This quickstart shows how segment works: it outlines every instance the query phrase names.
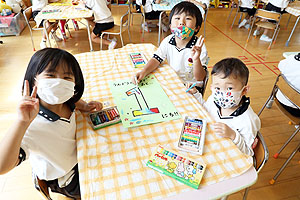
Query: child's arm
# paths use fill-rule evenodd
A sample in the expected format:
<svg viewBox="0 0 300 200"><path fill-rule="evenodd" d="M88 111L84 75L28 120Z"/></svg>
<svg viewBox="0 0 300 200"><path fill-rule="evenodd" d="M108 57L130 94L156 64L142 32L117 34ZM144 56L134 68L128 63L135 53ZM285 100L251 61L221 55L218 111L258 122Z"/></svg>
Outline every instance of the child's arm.
<svg viewBox="0 0 300 200"><path fill-rule="evenodd" d="M199 81L203 81L205 79L206 73L206 72L201 63L200 57L201 53L201 50L204 43L204 38L201 36L200 36L197 41L195 45L195 46L192 47L191 54L193 61L194 75L196 80Z"/></svg>
<svg viewBox="0 0 300 200"><path fill-rule="evenodd" d="M39 101L36 97L37 89L35 86L31 95L29 95L29 85L27 79L24 84L24 94L18 106L18 116L16 121L13 125L8 131L2 140L0 144L0 174L4 174L12 169L17 165L21 143L24 135L27 129L38 113L39 109Z"/></svg>
<svg viewBox="0 0 300 200"><path fill-rule="evenodd" d="M102 109L103 107L102 103L97 101L91 101L88 103L81 99L79 101L75 103L76 107L81 111L85 112L89 112L95 109L96 110L98 111Z"/></svg>
<svg viewBox="0 0 300 200"><path fill-rule="evenodd" d="M161 0L155 0L155 4L160 4Z"/></svg>
<svg viewBox="0 0 300 200"><path fill-rule="evenodd" d="M242 152L245 154L252 156L254 154L252 149L251 146L254 140L255 136L251 139L252 143L248 145L247 144L246 138L243 137L238 131L239 130L234 130L232 129L227 125L224 123L218 122L213 124L213 128L214 132L215 133L220 136L223 137L231 139L233 142L240 150Z"/></svg>
<svg viewBox="0 0 300 200"><path fill-rule="evenodd" d="M158 68L160 63L157 59L153 58L151 58L147 64L146 64L144 68L133 77L132 82L135 84L137 84L135 80L135 78L136 76L137 81L139 82L144 79L144 77Z"/></svg>

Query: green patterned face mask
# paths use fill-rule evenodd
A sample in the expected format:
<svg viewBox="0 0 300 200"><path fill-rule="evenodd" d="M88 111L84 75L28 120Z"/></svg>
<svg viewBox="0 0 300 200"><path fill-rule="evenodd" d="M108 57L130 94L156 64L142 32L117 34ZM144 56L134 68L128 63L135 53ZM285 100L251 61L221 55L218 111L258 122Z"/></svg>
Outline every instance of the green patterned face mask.
<svg viewBox="0 0 300 200"><path fill-rule="evenodd" d="M176 37L182 40L183 40L192 36L193 36L194 32L194 30L188 27L184 26L178 26L180 27L172 28L171 27L171 31L174 35L175 34Z"/></svg>

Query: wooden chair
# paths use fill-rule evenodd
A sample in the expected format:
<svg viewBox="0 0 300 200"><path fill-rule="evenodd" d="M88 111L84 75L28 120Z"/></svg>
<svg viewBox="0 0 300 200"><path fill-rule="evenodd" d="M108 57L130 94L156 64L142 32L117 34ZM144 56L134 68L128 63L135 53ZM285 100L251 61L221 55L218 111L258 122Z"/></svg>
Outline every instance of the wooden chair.
<svg viewBox="0 0 300 200"><path fill-rule="evenodd" d="M114 25L114 27L110 29L103 31L100 37L101 39L100 48L102 51L102 39L105 34L110 35L119 35L121 40L122 46L124 46L123 37L122 38L122 33L127 30L130 42L131 42L130 33L130 23L129 12L130 12L129 10L121 17L120 24L121 25Z"/></svg>
<svg viewBox="0 0 300 200"><path fill-rule="evenodd" d="M269 152L267 146L261 133L258 131L256 139L255 146L253 149L254 153L253 160L254 161L253 164L257 172L258 173L259 173L265 164L268 160L269 156ZM244 194L243 199L246 200L249 190L250 187L248 187L247 189L246 187Z"/></svg>
<svg viewBox="0 0 300 200"><path fill-rule="evenodd" d="M291 84L289 82L284 76L284 75L280 74L277 78L274 85L271 93L267 100L260 111L258 115L260 115L264 109L269 103L269 102L273 100L276 104L281 112L290 119L293 123L293 124L300 125L300 120L300 118L296 117L292 115L283 107L279 101L276 96L277 92L280 90L289 102L292 103L300 112L300 91L298 90ZM300 143L299 143L295 150L291 153L289 157L276 174L270 182L270 184L274 184L276 180L281 173L298 150L300 150ZM299 131L300 130L300 126L294 131L294 132L288 139L285 143L273 157L276 159L283 150L295 136Z"/></svg>
<svg viewBox="0 0 300 200"><path fill-rule="evenodd" d="M141 17L141 23L143 22L144 16L143 18L143 13L141 12L137 12L136 8L134 7L133 0L128 0L129 9L130 15L130 23L132 27L133 23L133 19L134 15L140 15Z"/></svg>
<svg viewBox="0 0 300 200"><path fill-rule="evenodd" d="M273 43L275 44L276 39L280 30L280 27L281 13L274 12L261 9L257 9L256 13L252 22L248 36L247 41L248 42L254 25L256 25L258 27L269 29L273 29L274 31L274 33L272 37L272 41L271 41L269 46L268 49L271 49L272 42ZM276 22L274 23L273 23L267 20L272 20Z"/></svg>
<svg viewBox="0 0 300 200"><path fill-rule="evenodd" d="M52 200L50 196L48 187L45 181L41 180L34 174L33 175L33 179L35 188L38 190L43 198L43 199L48 200Z"/></svg>
<svg viewBox="0 0 300 200"><path fill-rule="evenodd" d="M35 48L33 38L32 31L38 30L40 31L44 31L44 28L43 27L39 27L39 24L38 26L33 18L32 13L32 6L31 6L27 8L23 11L23 13L24 17L30 32L31 40L33 48L33 51L35 51ZM54 40L57 46L58 46L57 42Z"/></svg>
<svg viewBox="0 0 300 200"><path fill-rule="evenodd" d="M231 30L235 22L236 18L238 14L239 13L240 13L240 17L238 23L238 25L241 21L243 14L243 13L247 13L245 12L240 11L240 9L241 1L239 0L233 0L231 4L231 9L229 14L227 18L227 22L228 21L230 17L232 12L235 8L236 5L236 12L230 28Z"/></svg>

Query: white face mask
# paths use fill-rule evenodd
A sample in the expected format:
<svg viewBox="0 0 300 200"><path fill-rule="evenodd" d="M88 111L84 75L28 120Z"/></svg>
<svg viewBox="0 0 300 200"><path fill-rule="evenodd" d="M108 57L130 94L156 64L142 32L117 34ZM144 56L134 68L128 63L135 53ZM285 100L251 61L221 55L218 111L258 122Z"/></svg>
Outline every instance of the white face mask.
<svg viewBox="0 0 300 200"><path fill-rule="evenodd" d="M74 91L75 83L73 82L58 78L47 78L43 79L38 79L37 92L39 98L47 103L52 105L65 103L67 101L74 95Z"/></svg>
<svg viewBox="0 0 300 200"><path fill-rule="evenodd" d="M234 91L236 92L228 91L223 91L215 89L213 91L214 102L221 107L225 109L234 107L235 106L239 105L241 98L241 94L243 90L246 87L244 87L239 91Z"/></svg>

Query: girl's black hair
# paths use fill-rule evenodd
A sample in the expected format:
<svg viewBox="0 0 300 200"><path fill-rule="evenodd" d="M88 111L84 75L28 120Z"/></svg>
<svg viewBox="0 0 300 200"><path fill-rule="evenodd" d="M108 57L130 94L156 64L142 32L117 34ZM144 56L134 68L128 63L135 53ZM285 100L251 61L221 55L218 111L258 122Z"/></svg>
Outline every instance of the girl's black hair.
<svg viewBox="0 0 300 200"><path fill-rule="evenodd" d="M75 81L75 88L74 96L66 102L71 104L76 103L81 97L83 93L84 89L84 79L78 62L74 56L68 52L64 50L56 48L45 48L38 51L32 56L27 68L24 78L23 85L24 89L24 80L28 80L29 84L30 94L32 93L35 80L34 79L40 74L47 69L47 71L51 72L55 71L58 66L62 66L73 73Z"/></svg>
<svg viewBox="0 0 300 200"><path fill-rule="evenodd" d="M248 81L249 73L249 71L246 65L240 60L236 58L225 58L214 65L212 71L211 70L211 75L218 74L222 74L225 76L222 78L226 78L232 75L236 78L240 80L244 85L247 85Z"/></svg>
<svg viewBox="0 0 300 200"><path fill-rule="evenodd" d="M175 5L172 9L169 16L169 24L170 26L173 15L181 14L182 13L186 13L186 14L196 18L196 28L199 27L198 31L195 31L194 35L196 35L199 31L201 27L203 19L202 20L202 15L200 9L193 3L187 1L183 1Z"/></svg>

